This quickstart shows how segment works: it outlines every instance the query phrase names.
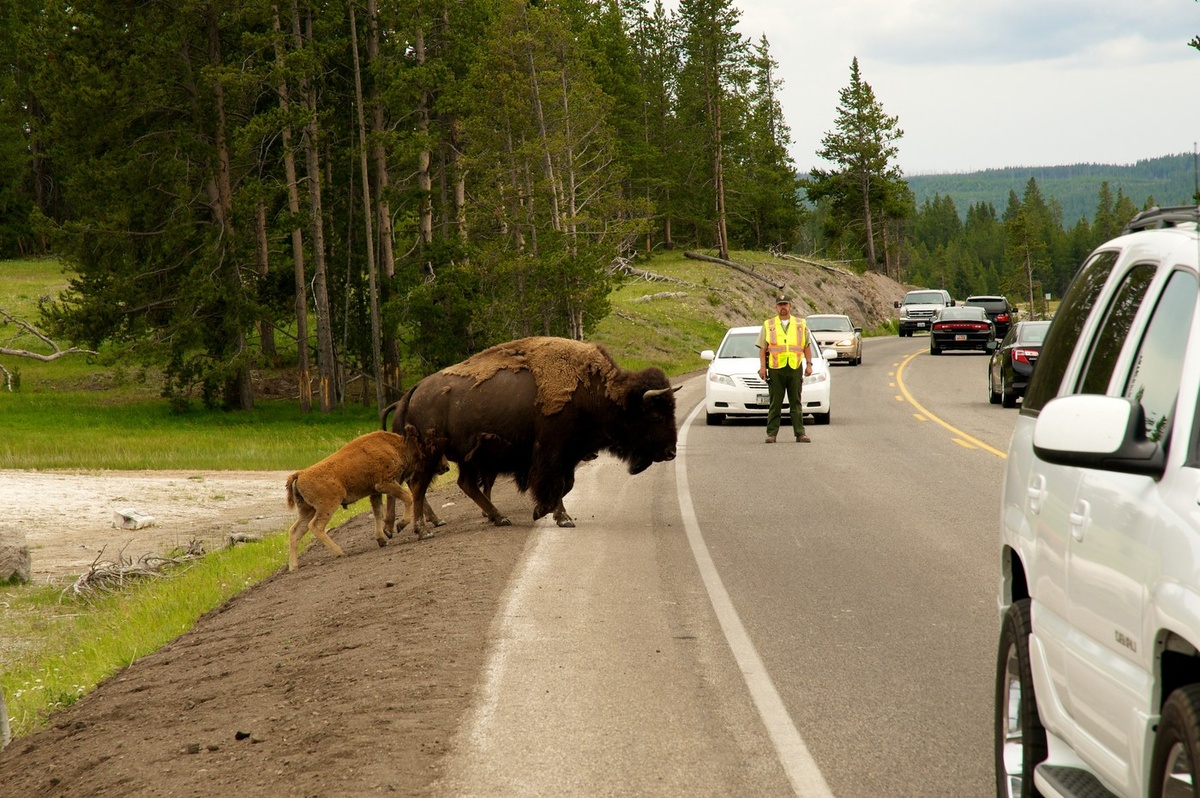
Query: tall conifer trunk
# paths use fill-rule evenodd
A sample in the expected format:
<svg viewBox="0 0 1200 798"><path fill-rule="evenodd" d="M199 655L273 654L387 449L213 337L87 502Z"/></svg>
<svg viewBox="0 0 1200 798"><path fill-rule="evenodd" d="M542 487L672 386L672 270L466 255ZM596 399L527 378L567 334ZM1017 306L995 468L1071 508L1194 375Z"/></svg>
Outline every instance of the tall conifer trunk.
<svg viewBox="0 0 1200 798"><path fill-rule="evenodd" d="M289 88L285 79L281 78L278 91L283 126L281 133L289 213L293 223L290 237L292 250L295 291L295 307L297 331L297 378L300 410L305 413L312 412L312 380L309 351L308 310L306 264L300 206L300 194L291 130ZM275 55L281 71L285 58L285 48L282 36L282 27L278 7L276 5L273 23L275 34Z"/></svg>
<svg viewBox="0 0 1200 798"><path fill-rule="evenodd" d="M354 2L350 0L349 9L350 14L351 48L353 56L358 132L360 140L360 161L368 271L368 285L371 337L372 367L377 409L381 411L385 407L382 376L382 353L380 327L379 281L375 255L374 222L368 156L368 146L362 85L362 77Z"/></svg>
<svg viewBox="0 0 1200 798"><path fill-rule="evenodd" d="M320 135L316 89L308 78L302 77L300 83L308 117L302 136L305 153L314 269L313 292L316 311L317 335L317 395L321 412L331 412L338 404L341 393L337 378L337 369L334 353L331 312L329 299L322 200L322 177L319 151ZM302 34L297 1L292 1L292 33L295 49L299 51L313 44L311 11L306 18L306 33Z"/></svg>

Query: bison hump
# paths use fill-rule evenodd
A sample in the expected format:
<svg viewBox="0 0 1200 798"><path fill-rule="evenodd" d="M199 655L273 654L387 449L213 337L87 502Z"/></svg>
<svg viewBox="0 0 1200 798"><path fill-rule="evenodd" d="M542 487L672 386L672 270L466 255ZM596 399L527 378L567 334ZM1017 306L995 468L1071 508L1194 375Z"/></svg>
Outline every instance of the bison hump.
<svg viewBox="0 0 1200 798"><path fill-rule="evenodd" d="M570 400L577 387L594 377L611 388L618 382L617 378L621 370L605 349L596 344L555 337L531 337L499 344L476 354L457 364L444 369L443 373L470 378L478 386L502 370L531 372L537 385L538 402L544 415L552 415L559 412Z"/></svg>

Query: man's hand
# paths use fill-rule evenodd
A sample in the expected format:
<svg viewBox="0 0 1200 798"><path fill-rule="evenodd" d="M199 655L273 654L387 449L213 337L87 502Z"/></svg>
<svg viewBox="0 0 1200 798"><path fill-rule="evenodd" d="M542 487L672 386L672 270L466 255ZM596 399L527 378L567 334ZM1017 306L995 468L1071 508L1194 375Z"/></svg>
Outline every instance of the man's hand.
<svg viewBox="0 0 1200 798"><path fill-rule="evenodd" d="M767 368L764 366L760 366L758 373L759 377L765 381L767 378Z"/></svg>

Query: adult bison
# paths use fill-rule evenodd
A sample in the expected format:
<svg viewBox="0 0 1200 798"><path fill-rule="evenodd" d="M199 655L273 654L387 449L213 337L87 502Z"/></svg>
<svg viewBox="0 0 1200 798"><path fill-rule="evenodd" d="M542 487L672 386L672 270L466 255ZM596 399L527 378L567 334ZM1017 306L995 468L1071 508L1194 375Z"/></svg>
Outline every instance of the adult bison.
<svg viewBox="0 0 1200 798"><path fill-rule="evenodd" d="M575 526L561 500L573 488L576 465L606 450L627 462L630 474L638 474L655 462L672 460L676 455L675 391L660 368L623 371L602 346L555 337L532 337L500 344L423 379L398 401L384 410L380 421L386 430L388 415L395 411L392 429L416 428L426 450L433 452L409 479L413 500L414 531L420 540L432 535L425 528L425 497L439 453L459 465L458 485L497 526L511 523L490 501L490 488L497 474L512 474L520 491L531 491L535 502L534 520L552 512L559 527ZM389 522L394 524L394 503L390 501Z"/></svg>

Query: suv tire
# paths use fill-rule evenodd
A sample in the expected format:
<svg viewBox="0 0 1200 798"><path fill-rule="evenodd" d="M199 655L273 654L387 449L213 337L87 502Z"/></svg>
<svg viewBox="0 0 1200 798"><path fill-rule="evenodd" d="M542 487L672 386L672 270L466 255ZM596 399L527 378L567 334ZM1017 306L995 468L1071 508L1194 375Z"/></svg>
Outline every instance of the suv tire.
<svg viewBox="0 0 1200 798"><path fill-rule="evenodd" d="M1173 692L1164 704L1152 755L1150 791L1148 795L1165 798L1177 795L1194 795L1192 784L1200 783L1200 685L1190 685Z"/></svg>
<svg viewBox="0 0 1200 798"><path fill-rule="evenodd" d="M1004 616L1001 629L996 672L994 736L997 795L1001 798L1037 798L1041 795L1033 784L1034 768L1047 757L1047 736L1038 713L1033 684L1029 653L1029 641L1031 630L1029 598L1013 602Z"/></svg>

